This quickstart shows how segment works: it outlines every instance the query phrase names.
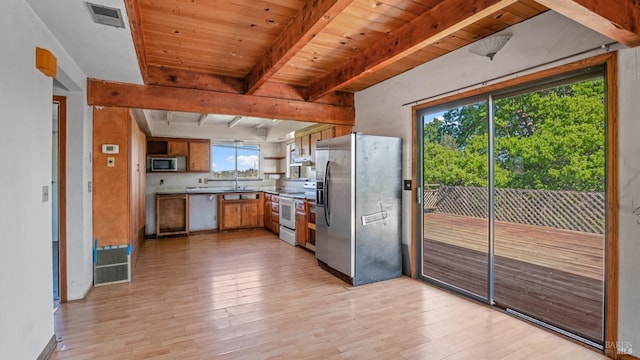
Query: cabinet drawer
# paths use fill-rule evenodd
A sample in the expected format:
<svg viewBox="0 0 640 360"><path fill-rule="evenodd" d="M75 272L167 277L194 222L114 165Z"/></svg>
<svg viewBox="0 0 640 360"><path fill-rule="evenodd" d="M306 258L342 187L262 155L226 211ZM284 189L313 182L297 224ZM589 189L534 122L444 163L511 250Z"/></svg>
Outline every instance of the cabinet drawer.
<svg viewBox="0 0 640 360"><path fill-rule="evenodd" d="M279 212L279 203L272 203L271 206L272 211L278 214Z"/></svg>
<svg viewBox="0 0 640 360"><path fill-rule="evenodd" d="M270 195L272 196L271 199L272 202L277 204L278 202L279 204L279 196L277 195Z"/></svg>
<svg viewBox="0 0 640 360"><path fill-rule="evenodd" d="M295 207L297 211L304 212L306 211L305 204L305 202L301 200L296 200L295 203Z"/></svg>

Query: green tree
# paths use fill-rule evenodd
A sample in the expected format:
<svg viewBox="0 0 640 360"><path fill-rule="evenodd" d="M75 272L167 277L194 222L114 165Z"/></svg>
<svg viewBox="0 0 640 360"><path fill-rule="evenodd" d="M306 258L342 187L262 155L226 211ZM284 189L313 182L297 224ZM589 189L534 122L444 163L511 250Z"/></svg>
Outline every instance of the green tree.
<svg viewBox="0 0 640 360"><path fill-rule="evenodd" d="M603 191L605 176L605 113L604 82L602 78L597 78L496 100L494 104L495 121L496 187L589 191ZM425 125L425 182L447 185L486 186L487 170L487 114L486 103L478 103L452 109Z"/></svg>

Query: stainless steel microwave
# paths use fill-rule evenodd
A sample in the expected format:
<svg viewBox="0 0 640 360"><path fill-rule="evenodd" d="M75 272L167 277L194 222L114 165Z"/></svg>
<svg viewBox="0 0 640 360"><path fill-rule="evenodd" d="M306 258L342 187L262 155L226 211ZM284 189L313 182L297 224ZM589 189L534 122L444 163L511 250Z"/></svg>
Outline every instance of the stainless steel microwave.
<svg viewBox="0 0 640 360"><path fill-rule="evenodd" d="M173 171L177 171L177 158L173 157L160 157L156 158L151 158L151 171L154 172Z"/></svg>

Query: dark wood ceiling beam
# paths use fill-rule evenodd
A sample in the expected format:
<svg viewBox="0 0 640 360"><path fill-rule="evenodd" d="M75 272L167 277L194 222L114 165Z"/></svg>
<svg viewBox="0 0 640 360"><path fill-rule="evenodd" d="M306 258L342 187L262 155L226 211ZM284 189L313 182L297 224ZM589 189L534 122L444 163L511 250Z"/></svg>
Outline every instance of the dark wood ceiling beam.
<svg viewBox="0 0 640 360"><path fill-rule="evenodd" d="M352 104L350 107L288 99L280 99L248 95L164 86L126 84L93 79L88 79L87 84L88 105L178 111L224 114L293 120L353 126L355 122L355 110Z"/></svg>
<svg viewBox="0 0 640 360"><path fill-rule="evenodd" d="M142 25L140 19L139 5L137 0L126 0L124 1L132 37L143 81L146 83L148 78L146 55L144 46L144 42L142 34L143 32Z"/></svg>
<svg viewBox="0 0 640 360"><path fill-rule="evenodd" d="M168 86L212 91L223 92L233 94L243 94L243 80L239 78L229 77L196 72L179 69L149 65L148 70L149 75L147 85L153 85ZM305 88L293 85L271 82L265 82L253 95L258 96L303 101L305 100ZM314 102L341 106L352 107L354 103L354 96L352 93L340 92L332 92Z"/></svg>
<svg viewBox="0 0 640 360"><path fill-rule="evenodd" d="M265 52L253 67L245 78L244 82L246 94L252 94L275 74L308 43L323 29L341 12L349 5L351 4L353 0L312 0L305 3L299 12L279 35L274 42Z"/></svg>
<svg viewBox="0 0 640 360"><path fill-rule="evenodd" d="M475 22L518 1L516 0L444 0L423 14L366 49L349 61L338 67L318 81L310 85L307 91L307 98L312 101L330 92L344 87L362 78L368 74L376 71L411 54L428 45L435 43Z"/></svg>
<svg viewBox="0 0 640 360"><path fill-rule="evenodd" d="M608 1L596 0L535 0L539 3L585 26L627 46L635 47L640 45L640 3L636 0L612 0Z"/></svg>

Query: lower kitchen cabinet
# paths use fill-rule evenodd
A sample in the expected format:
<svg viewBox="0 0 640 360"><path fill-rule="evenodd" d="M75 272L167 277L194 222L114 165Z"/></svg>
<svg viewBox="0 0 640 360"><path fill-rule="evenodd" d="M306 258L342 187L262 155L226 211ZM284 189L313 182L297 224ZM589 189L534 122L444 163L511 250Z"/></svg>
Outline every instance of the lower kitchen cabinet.
<svg viewBox="0 0 640 360"><path fill-rule="evenodd" d="M219 196L219 230L221 231L233 229L263 227L264 225L264 205L262 197L262 193L231 193Z"/></svg>
<svg viewBox="0 0 640 360"><path fill-rule="evenodd" d="M315 211L316 207L315 208L316 203L315 200L308 200L306 205L307 209L307 226L306 230L307 234L307 248L311 249L311 250L315 251L316 227L316 215Z"/></svg>
<svg viewBox="0 0 640 360"><path fill-rule="evenodd" d="M300 246L306 247L307 243L307 222L306 201L297 199L295 200L296 216L296 241Z"/></svg>
<svg viewBox="0 0 640 360"><path fill-rule="evenodd" d="M239 201L227 201L221 200L220 209L220 230L231 229L236 228L240 228L242 224L242 204L239 203Z"/></svg>
<svg viewBox="0 0 640 360"><path fill-rule="evenodd" d="M241 204L241 227L261 227L264 221L260 221L261 214L260 213L260 203L256 201L246 202Z"/></svg>
<svg viewBox="0 0 640 360"><path fill-rule="evenodd" d="M188 235L189 231L189 198L187 194L169 195L158 194L156 197L156 236L175 235L181 234Z"/></svg>
<svg viewBox="0 0 640 360"><path fill-rule="evenodd" d="M279 199L278 195L265 193L264 218L264 226L269 230L279 236Z"/></svg>

